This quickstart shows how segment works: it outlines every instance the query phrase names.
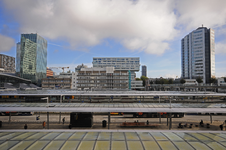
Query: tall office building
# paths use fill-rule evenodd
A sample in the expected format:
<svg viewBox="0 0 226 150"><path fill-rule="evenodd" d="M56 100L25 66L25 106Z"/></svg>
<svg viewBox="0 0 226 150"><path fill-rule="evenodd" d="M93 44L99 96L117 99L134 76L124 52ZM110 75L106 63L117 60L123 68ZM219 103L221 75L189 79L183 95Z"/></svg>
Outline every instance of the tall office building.
<svg viewBox="0 0 226 150"><path fill-rule="evenodd" d="M20 70L20 60L21 48L20 50L21 46L20 42L18 42L16 46L16 74L19 74Z"/></svg>
<svg viewBox="0 0 226 150"><path fill-rule="evenodd" d="M147 69L146 65L143 65L142 68L142 76L143 76L147 77Z"/></svg>
<svg viewBox="0 0 226 150"><path fill-rule="evenodd" d="M93 67L102 67L100 68L109 67L115 67L113 68L117 71L129 71L130 69L131 75L131 79L132 81L135 80L136 75L135 72L138 72L140 68L140 58L138 57L94 57L93 60L92 65L93 63Z"/></svg>
<svg viewBox="0 0 226 150"><path fill-rule="evenodd" d="M211 77L215 77L215 51L214 30L212 29L208 29L205 27L200 27L198 28L187 35L181 40L181 60L182 78L189 79L195 79L199 77L203 78L203 83L210 83L210 79Z"/></svg>
<svg viewBox="0 0 226 150"><path fill-rule="evenodd" d="M19 71L19 76L23 78L31 80L32 82L37 84L39 85L41 84L41 80L42 78L46 78L47 56L47 41L43 38L37 34L21 34L20 48L17 48L17 58L21 60L17 60L17 63L20 63L15 65L18 67L15 69Z"/></svg>

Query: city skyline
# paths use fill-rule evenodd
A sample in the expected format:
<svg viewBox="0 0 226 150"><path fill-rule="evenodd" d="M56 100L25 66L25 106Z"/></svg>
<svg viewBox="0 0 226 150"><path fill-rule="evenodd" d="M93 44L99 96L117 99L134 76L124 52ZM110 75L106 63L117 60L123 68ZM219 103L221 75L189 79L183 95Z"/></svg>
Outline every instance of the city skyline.
<svg viewBox="0 0 226 150"><path fill-rule="evenodd" d="M123 1L119 2L113 1L104 1L100 0L95 2L69 1L66 4L61 1L54 2L50 1L36 1L28 3L25 0L23 5L18 1L0 1L0 53L11 56L16 57L16 43L20 41L20 35L24 33L37 33L48 41L47 67L65 67L69 66L73 72L77 66L82 64L92 66L93 57L140 57L140 65L146 65L148 69L147 73L149 78L162 77L181 77L181 39L191 32L202 26L214 29L215 33L216 65L216 77L226 76L226 63L225 59L226 53L226 8L224 8L226 2L222 0L215 1L211 0L205 1L185 1L181 2L176 0L172 3L165 1ZM140 72L136 76L138 77L142 76ZM104 6L105 9L98 10Z"/></svg>

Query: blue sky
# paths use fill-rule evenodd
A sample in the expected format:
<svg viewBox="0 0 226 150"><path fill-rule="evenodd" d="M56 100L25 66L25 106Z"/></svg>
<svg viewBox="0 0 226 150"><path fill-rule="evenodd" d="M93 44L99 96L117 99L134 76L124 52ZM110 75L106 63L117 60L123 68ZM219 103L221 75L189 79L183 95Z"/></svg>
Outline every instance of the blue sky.
<svg viewBox="0 0 226 150"><path fill-rule="evenodd" d="M177 0L153 0L149 1L143 0L134 1L124 0L120 1L112 0L113 1L101 0L92 1L86 0L58 0L54 1L50 0L2 0L0 3L0 53L16 57L16 43L20 41L20 33L37 33L43 37L48 41L48 67L52 67L69 66L72 72L77 65L82 63L92 67L92 57L140 57L141 65L146 65L148 69L148 77L180 77L181 73L180 40L187 34L203 24L207 27L215 29L216 69L216 77L226 76L226 7L226 0L185 0L181 1ZM137 73L138 78L141 73Z"/></svg>

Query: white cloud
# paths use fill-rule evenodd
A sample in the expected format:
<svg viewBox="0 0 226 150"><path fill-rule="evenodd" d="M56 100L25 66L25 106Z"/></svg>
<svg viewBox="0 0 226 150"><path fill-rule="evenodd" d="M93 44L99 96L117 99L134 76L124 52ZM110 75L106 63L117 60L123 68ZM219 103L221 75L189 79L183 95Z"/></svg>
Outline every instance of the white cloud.
<svg viewBox="0 0 226 150"><path fill-rule="evenodd" d="M193 30L202 25L202 24L207 27L212 27L210 28L218 27L222 26L226 24L226 10L225 5L226 7L226 1L224 0L177 0L176 7L176 8L179 14L178 23L183 25L189 30Z"/></svg>
<svg viewBox="0 0 226 150"><path fill-rule="evenodd" d="M178 31L174 28L176 25L176 16L174 13L174 4L167 0L155 0L149 1L143 0L134 2L129 0L97 0L93 1L83 0L58 0L54 1L50 0L42 0L38 1L22 0L18 1L12 0L5 0L4 2L8 12L13 14L21 26L20 30L24 33L38 32L40 35L50 39L64 39L68 41L73 48L80 46L91 46L99 44L106 38L112 38L117 40L127 48L133 51L138 50L142 50L150 54L162 54L169 46L168 42L176 36Z"/></svg>
<svg viewBox="0 0 226 150"><path fill-rule="evenodd" d="M1 33L0 35L0 52L8 51L14 46L15 46L14 38L13 40L12 38L2 35Z"/></svg>
<svg viewBox="0 0 226 150"><path fill-rule="evenodd" d="M220 43L215 43L215 46L216 54L221 54L226 53L226 43L218 42Z"/></svg>

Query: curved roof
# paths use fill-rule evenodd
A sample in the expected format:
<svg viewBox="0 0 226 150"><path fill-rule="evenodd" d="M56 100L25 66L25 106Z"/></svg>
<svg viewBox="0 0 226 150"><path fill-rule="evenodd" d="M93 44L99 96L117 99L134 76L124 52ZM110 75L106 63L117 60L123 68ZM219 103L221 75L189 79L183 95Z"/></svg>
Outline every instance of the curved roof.
<svg viewBox="0 0 226 150"><path fill-rule="evenodd" d="M13 78L16 79L28 82L31 82L31 80L26 79L18 77L18 76L11 75L3 73L0 73L0 76Z"/></svg>
<svg viewBox="0 0 226 150"><path fill-rule="evenodd" d="M88 149L97 150L101 149L108 150L118 150L116 149L135 150L156 149L156 150L160 149L164 150L169 149L173 150L182 149L204 149L208 150L215 149L226 149L226 133L222 132L192 132L186 131L182 132L178 131L170 132L165 131L163 132L155 132L146 130L144 131L134 131L126 132L115 130L110 132L106 131L92 131L88 132L84 130L77 131L71 130L56 130L58 131L49 130L41 131L27 130L13 132L9 130L5 131L0 131L0 145L1 149L35 149L40 150L45 149L59 149L63 150L68 149L75 149L79 150Z"/></svg>

